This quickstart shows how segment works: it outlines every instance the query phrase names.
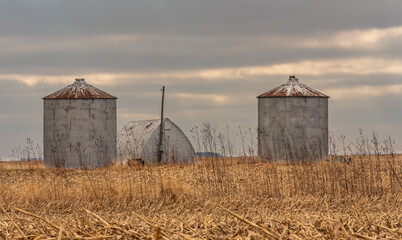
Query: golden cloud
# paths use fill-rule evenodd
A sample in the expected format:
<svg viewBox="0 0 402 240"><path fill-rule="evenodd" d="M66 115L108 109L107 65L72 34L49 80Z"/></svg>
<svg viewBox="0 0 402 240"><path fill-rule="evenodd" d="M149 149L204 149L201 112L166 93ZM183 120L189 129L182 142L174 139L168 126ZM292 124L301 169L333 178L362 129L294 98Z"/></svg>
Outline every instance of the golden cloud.
<svg viewBox="0 0 402 240"><path fill-rule="evenodd" d="M298 45L302 47L313 48L335 48L358 49L375 50L382 49L385 47L383 43L389 39L398 38L402 37L402 25L397 27L393 27L380 29L376 28L366 29L361 29L349 31L344 31L333 34L327 35L322 35L312 38L298 39L299 41L295 42L294 45Z"/></svg>

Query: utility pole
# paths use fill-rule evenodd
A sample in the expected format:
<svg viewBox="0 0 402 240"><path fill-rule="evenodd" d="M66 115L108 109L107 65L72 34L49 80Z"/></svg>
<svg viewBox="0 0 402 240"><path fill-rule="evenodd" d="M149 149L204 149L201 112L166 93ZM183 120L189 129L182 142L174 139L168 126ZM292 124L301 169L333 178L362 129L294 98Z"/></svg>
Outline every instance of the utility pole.
<svg viewBox="0 0 402 240"><path fill-rule="evenodd" d="M161 163L162 161L163 148L163 144L164 126L164 102L165 86L163 86L162 91L162 96L161 111L161 115L160 132L159 145L158 158L158 162Z"/></svg>

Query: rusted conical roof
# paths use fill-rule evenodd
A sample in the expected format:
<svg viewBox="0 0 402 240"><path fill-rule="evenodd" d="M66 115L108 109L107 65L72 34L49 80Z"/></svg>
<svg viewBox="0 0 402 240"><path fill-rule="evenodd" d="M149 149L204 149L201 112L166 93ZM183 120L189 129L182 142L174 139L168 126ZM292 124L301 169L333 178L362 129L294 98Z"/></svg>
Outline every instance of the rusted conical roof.
<svg viewBox="0 0 402 240"><path fill-rule="evenodd" d="M74 83L47 96L42 99L116 99L118 98L105 92L86 83L84 79L76 79Z"/></svg>
<svg viewBox="0 0 402 240"><path fill-rule="evenodd" d="M285 83L269 91L258 96L256 97L259 98L264 98L285 97L317 97L328 98L330 97L318 91L311 88L304 84L299 82L298 80L299 79L294 76L290 76L288 82Z"/></svg>

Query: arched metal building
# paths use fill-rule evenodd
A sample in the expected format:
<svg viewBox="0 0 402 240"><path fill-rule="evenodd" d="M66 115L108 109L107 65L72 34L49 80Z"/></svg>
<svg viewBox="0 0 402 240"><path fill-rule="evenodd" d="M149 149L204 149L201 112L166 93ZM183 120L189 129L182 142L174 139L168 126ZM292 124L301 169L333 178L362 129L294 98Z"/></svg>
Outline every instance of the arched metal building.
<svg viewBox="0 0 402 240"><path fill-rule="evenodd" d="M58 91L43 98L44 100L44 161L46 166L56 167L77 168L87 168L102 167L114 163L116 156L116 134L117 130L116 119L116 100L117 98L86 83L84 79L76 79L74 83Z"/></svg>
<svg viewBox="0 0 402 240"><path fill-rule="evenodd" d="M299 82L295 76L290 76L289 81L265 93L258 96L258 152L261 159L272 161L278 160L295 161L326 159L328 155L328 96Z"/></svg>
<svg viewBox="0 0 402 240"><path fill-rule="evenodd" d="M123 162L131 160L137 160L146 163L156 163L158 160L159 142L161 119L155 119L153 120L149 120L131 121L120 130L117 137L118 154L118 158ZM172 121L168 118L164 118L164 124L162 149L163 151L161 162L164 163L174 162L187 163L193 162L196 157L195 151L191 143L182 130Z"/></svg>

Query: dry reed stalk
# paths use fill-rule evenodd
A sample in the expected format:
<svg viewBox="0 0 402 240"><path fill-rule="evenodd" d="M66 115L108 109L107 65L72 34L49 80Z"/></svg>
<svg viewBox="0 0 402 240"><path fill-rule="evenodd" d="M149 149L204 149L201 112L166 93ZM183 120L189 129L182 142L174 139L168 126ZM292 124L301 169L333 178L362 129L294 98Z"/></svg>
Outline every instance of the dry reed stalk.
<svg viewBox="0 0 402 240"><path fill-rule="evenodd" d="M378 159L365 156L348 164L336 162L294 163L269 163L253 162L232 158L232 162L227 162L223 159L213 159L194 165L149 166L136 168L124 167L114 167L84 171L80 170L70 170L58 171L46 169L38 169L34 171L12 171L0 169L0 201L13 209L31 209L37 213L46 212L42 214L23 213L31 217L26 218L22 215L11 215L12 219L28 239L41 238L57 239L63 225L62 238L91 239L122 236L123 238L150 239L155 238L155 228L161 226L161 239L173 238L190 239L235 239L272 237L261 230L243 221L229 213L224 215L216 203L226 207L230 206L232 213L243 212L247 218L237 215L268 232L273 231L278 239L292 238L297 239L349 238L368 237L402 239L401 225L402 213L400 208L396 207L401 205L400 187L395 175L384 157L380 156L380 161L384 163L378 167ZM0 214L0 238L21 239L21 234L9 218L4 214ZM401 166L402 158L397 155L393 166ZM60 228L52 227L48 222L55 223L60 221ZM145 221L130 213L134 211L143 217ZM382 179L382 184L376 185L374 179ZM349 190L343 189L346 178ZM49 221L50 216L57 221ZM391 188L391 176L394 182Z"/></svg>
<svg viewBox="0 0 402 240"><path fill-rule="evenodd" d="M173 232L163 228L148 220L143 216L140 215L133 212L132 213L132 214L143 221L149 225L154 229L159 229L159 230L161 237L164 237L169 239L169 235L168 237L165 233L161 232L164 231L170 234L175 234L180 236L185 239L189 240L193 240L194 239L186 235L179 232Z"/></svg>
<svg viewBox="0 0 402 240"><path fill-rule="evenodd" d="M235 213L219 205L217 206L219 207L233 216L247 224L265 233L269 236L274 238L275 239L281 238L280 237L280 235L279 235L273 231L273 230L266 227L261 227L250 221L244 218L243 218Z"/></svg>
<svg viewBox="0 0 402 240"><path fill-rule="evenodd" d="M6 211L2 205L0 203L0 206L3 212L13 224L17 229L23 237L24 239L28 239L27 238L25 235L15 222L11 217Z"/></svg>
<svg viewBox="0 0 402 240"><path fill-rule="evenodd" d="M160 227L156 227L155 230L154 240L160 240L162 236L161 235L161 231Z"/></svg>
<svg viewBox="0 0 402 240"><path fill-rule="evenodd" d="M378 238L375 238L363 235L364 234L355 233L350 234L355 237L367 240L375 240Z"/></svg>
<svg viewBox="0 0 402 240"><path fill-rule="evenodd" d="M86 212L100 221L107 227L110 227L111 225L99 216L94 213L93 213L90 211L84 208L84 212L85 210Z"/></svg>
<svg viewBox="0 0 402 240"><path fill-rule="evenodd" d="M281 240L285 239L285 236L288 232L288 227L286 226L284 230L280 236L279 240L280 239Z"/></svg>
<svg viewBox="0 0 402 240"><path fill-rule="evenodd" d="M17 208L14 208L14 210L15 210L22 213L26 214L39 219L45 222L51 226L55 229L59 231L60 231L60 227L59 227L52 223L48 220L45 218L34 214Z"/></svg>
<svg viewBox="0 0 402 240"><path fill-rule="evenodd" d="M58 233L57 240L62 240L62 237L64 229L63 226L61 226Z"/></svg>
<svg viewBox="0 0 402 240"><path fill-rule="evenodd" d="M35 237L34 240L41 240L39 239L46 237L43 235L39 235Z"/></svg>
<svg viewBox="0 0 402 240"><path fill-rule="evenodd" d="M159 226L155 225L157 224L151 222L144 217L133 212L131 213L138 218L143 221L154 229L155 229L159 228L161 237L169 238L166 234L161 231L161 230L165 230Z"/></svg>

